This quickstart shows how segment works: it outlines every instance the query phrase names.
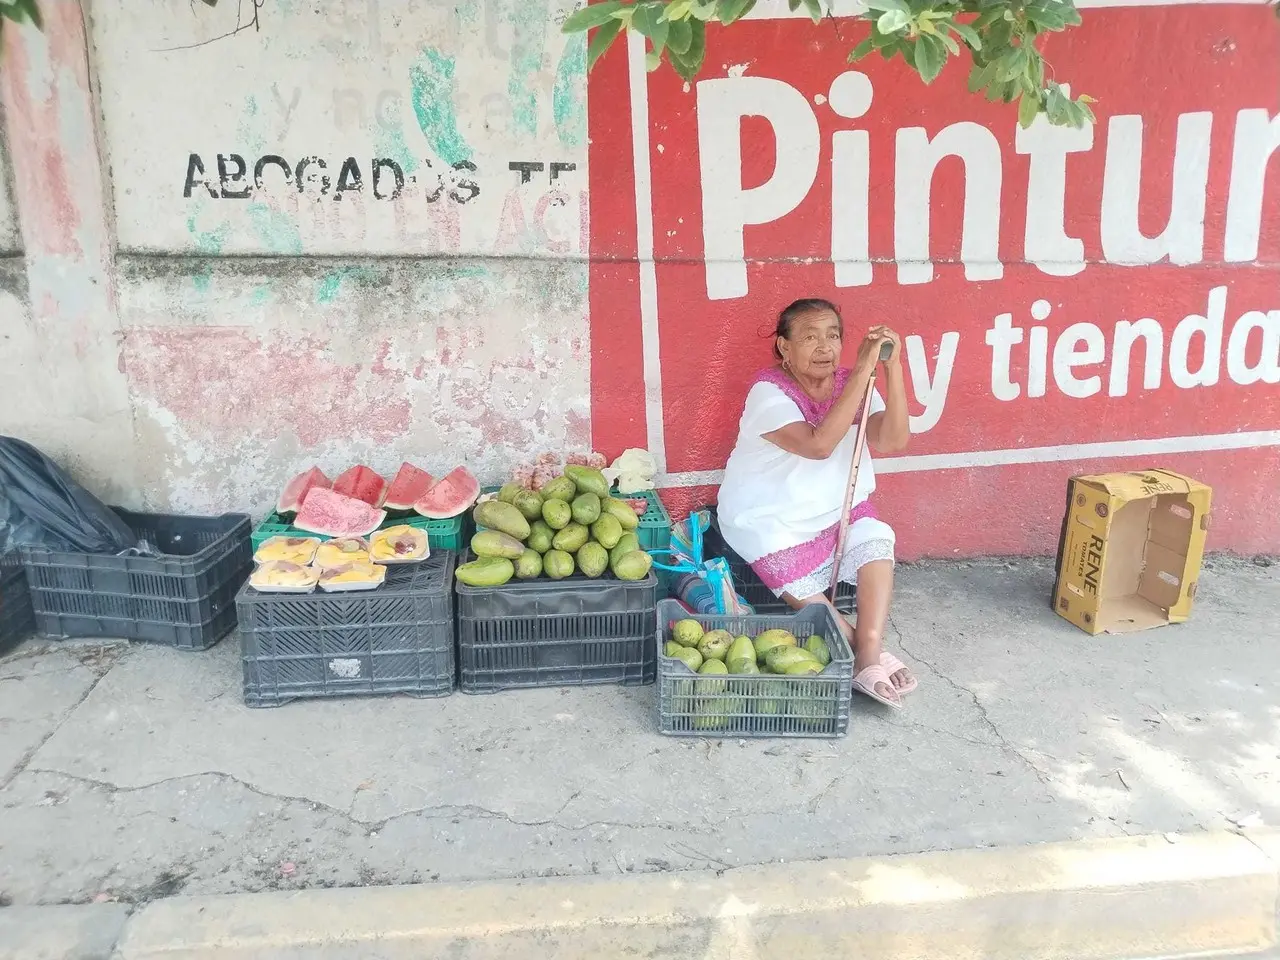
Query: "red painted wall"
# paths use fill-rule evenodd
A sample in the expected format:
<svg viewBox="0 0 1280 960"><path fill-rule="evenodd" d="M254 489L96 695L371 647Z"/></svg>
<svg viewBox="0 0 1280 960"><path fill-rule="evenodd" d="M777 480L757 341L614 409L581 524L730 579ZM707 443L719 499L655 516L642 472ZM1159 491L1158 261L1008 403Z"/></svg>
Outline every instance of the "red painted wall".
<svg viewBox="0 0 1280 960"><path fill-rule="evenodd" d="M953 364L944 400L934 393L935 423L916 435L906 455L881 461L877 506L897 529L903 557L1046 553L1054 547L1068 475L1156 464L1196 476L1216 490L1210 548L1252 553L1280 551L1280 150L1266 152L1280 137L1280 25L1266 6L1190 5L1085 10L1085 25L1051 41L1046 53L1060 79L1098 98L1092 148L1066 154L1063 228L1083 244L1085 265L1075 273L1027 261L1029 155L1016 149L1016 110L966 93L966 65L954 61L931 87L876 56L851 68L844 59L866 29L855 21L759 20L709 30L707 67L699 83L740 76L784 82L808 104L818 129L816 171L787 120L781 145L770 119L748 115L738 125L743 163L717 165L704 189L700 153L724 145L699 138L699 111L716 99L664 68L646 78L648 148L641 155L640 221L633 151L645 127L633 122L627 52L618 43L590 77L592 423L595 447L612 456L627 446L655 446L646 408L661 411L667 473L664 497L677 511L714 499L714 479L732 446L751 374L771 360L767 331L780 308L798 296L825 296L840 303L851 329L882 321L919 340L910 374L923 386L910 411L920 417L941 356ZM895 168L918 160L919 141L967 120L994 134L996 158L968 170L971 215L998 204L998 269L972 252L961 262L966 175L962 160L948 156L934 168L930 208L931 281L903 283L896 260L911 237L910 206L925 180L895 177ZM706 190L763 185L785 193L787 177L800 200L768 222L743 227L747 293L708 292L703 215ZM832 263L833 133L868 131L870 174L866 201L843 179L837 217L856 224L865 205L871 282L838 287ZM1170 219L1179 122L1186 127L1177 150L1184 202L1192 202L1169 256L1151 264L1124 230L1124 205L1137 194L1138 226L1146 237L1158 237ZM832 79L851 69L866 75L874 95L866 114L849 120L832 110ZM1158 387L1144 383L1147 340L1135 340L1127 365L1115 362L1118 323L1156 320L1139 328L1157 338ZM1036 188L1031 228L1040 237L1053 230L1052 190ZM1002 313L1023 332L1020 344L991 346L987 335ZM652 216L652 282L641 267L647 216ZM1225 288L1219 343L1214 342L1215 288ZM660 360L661 378L644 373L645 342ZM994 165L1003 173L998 192L979 193ZM1197 249L1196 195L1204 198L1202 250ZM1124 175L1140 142L1140 177ZM962 136L982 148L987 134L971 128ZM1248 249L1252 222L1261 229L1256 255ZM1111 177L1108 219L1102 216L1105 178ZM1204 189L1196 187L1197 169L1208 171ZM861 155L845 153L846 174ZM1008 382L998 367L1007 348Z"/></svg>

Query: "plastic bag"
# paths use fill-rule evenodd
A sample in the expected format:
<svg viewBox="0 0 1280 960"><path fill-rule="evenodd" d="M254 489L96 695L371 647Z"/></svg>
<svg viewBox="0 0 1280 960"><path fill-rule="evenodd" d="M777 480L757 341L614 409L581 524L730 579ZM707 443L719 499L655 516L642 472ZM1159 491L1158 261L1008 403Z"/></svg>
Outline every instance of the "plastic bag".
<svg viewBox="0 0 1280 960"><path fill-rule="evenodd" d="M55 463L31 445L15 438L0 435L0 555L20 545L44 547L55 550L100 554L116 554L138 549L137 536L118 515L77 483Z"/></svg>
<svg viewBox="0 0 1280 960"><path fill-rule="evenodd" d="M684 574L678 581L676 591L679 599L693 612L704 614L731 615L749 615L754 611L736 591L728 563L722 558L704 558L704 533L710 528L710 514L708 510L694 511L686 520L673 524L670 550L649 551L655 558L654 566L666 571ZM669 556L673 563L665 564L657 560L657 556Z"/></svg>

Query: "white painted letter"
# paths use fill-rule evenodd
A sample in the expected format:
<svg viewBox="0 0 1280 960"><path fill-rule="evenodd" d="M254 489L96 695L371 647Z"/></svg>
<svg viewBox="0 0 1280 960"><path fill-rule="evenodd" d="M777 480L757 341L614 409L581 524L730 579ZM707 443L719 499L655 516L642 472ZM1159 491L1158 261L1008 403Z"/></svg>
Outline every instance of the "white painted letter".
<svg viewBox="0 0 1280 960"><path fill-rule="evenodd" d="M1052 125L1044 114L1040 114L1026 130L1019 125L1015 132L1015 148L1018 153L1029 155L1026 219L1024 239L1024 257L1044 273L1056 276L1071 276L1085 269L1084 241L1068 236L1065 229L1066 160L1068 153L1090 151L1093 146L1093 124L1088 124L1078 129Z"/></svg>
<svg viewBox="0 0 1280 960"><path fill-rule="evenodd" d="M1023 341L1023 328L1012 326L1012 313L1003 313L994 318L994 326L985 333L985 341L992 349L991 389L993 396L1002 401L1012 401L1020 395L1020 386L1010 380L1011 354L1011 347Z"/></svg>
<svg viewBox="0 0 1280 960"><path fill-rule="evenodd" d="M1232 329L1227 348L1227 369L1229 377L1238 384L1245 385L1261 382L1280 385L1280 310L1264 313L1260 311L1249 311L1241 316ZM1257 365L1249 368L1246 356L1250 334L1255 328L1262 332L1260 355Z"/></svg>
<svg viewBox="0 0 1280 960"><path fill-rule="evenodd" d="M697 113L703 216L705 270L708 298L714 300L744 297L748 291L743 232L743 225L769 223L792 211L805 198L816 176L820 149L819 125L804 96L785 82L767 78L746 76L701 81L697 86ZM745 190L742 185L741 121L744 116L763 116L774 128L776 163L772 176L763 184Z"/></svg>
<svg viewBox="0 0 1280 960"><path fill-rule="evenodd" d="M1139 220L1143 142L1143 118L1137 115L1118 115L1110 118L1104 173L1101 213L1101 237L1104 256L1110 262L1128 265L1155 263L1167 256L1172 264L1183 265L1203 260L1204 226L1212 114L1207 111L1179 115L1174 155L1170 214L1164 230L1158 236L1148 237L1141 232Z"/></svg>
<svg viewBox="0 0 1280 960"><path fill-rule="evenodd" d="M1063 331L1055 344L1053 354L1053 369L1056 385L1064 395L1076 398L1086 398L1101 390L1101 376L1095 375L1080 379L1073 372L1075 367L1101 363L1105 358L1105 341L1102 331L1093 323L1081 322L1073 324ZM1084 350L1077 349L1083 343Z"/></svg>
<svg viewBox="0 0 1280 960"><path fill-rule="evenodd" d="M1184 389L1199 386L1212 386L1218 382L1220 369L1222 337L1227 295L1227 286L1218 286L1209 292L1206 316L1189 315L1177 324L1170 340L1169 361L1171 380L1177 386ZM1204 349L1201 367L1192 373L1188 367L1190 340L1197 333L1203 334Z"/></svg>
<svg viewBox="0 0 1280 960"><path fill-rule="evenodd" d="M976 123L967 121L947 125L931 141L923 127L899 128L896 139L895 202L895 256L900 284L928 283L934 276L930 255L931 187L935 168L944 157L957 156L964 162L965 178L961 255L968 281L1000 279L1004 270L999 258L1000 199L1002 176L1002 160L999 143L989 129Z"/></svg>
<svg viewBox="0 0 1280 960"><path fill-rule="evenodd" d="M1269 118L1267 109L1247 109L1237 113L1225 230L1224 259L1230 262L1253 261L1258 255L1267 167L1270 159L1280 147L1280 114Z"/></svg>
<svg viewBox="0 0 1280 960"><path fill-rule="evenodd" d="M1139 339L1145 340L1145 352L1143 382L1144 389L1153 390L1160 386L1162 375L1163 347L1163 330L1158 321L1150 318L1143 318L1135 322L1119 321L1115 328L1108 394L1114 397L1127 395L1132 346Z"/></svg>
<svg viewBox="0 0 1280 960"><path fill-rule="evenodd" d="M832 139L832 174L831 251L835 285L840 288L871 284L873 271L869 251L869 209L870 157L868 132L860 130L841 130L834 133ZM866 75L856 71L847 71L838 75L830 86L827 101L834 113L847 119L857 119L869 110L873 96L872 85Z"/></svg>
<svg viewBox="0 0 1280 960"><path fill-rule="evenodd" d="M941 339L934 376L930 381L922 337L916 335L908 336L905 343L913 391L917 402L925 408L920 416L910 416L910 432L914 435L926 432L939 422L945 404L960 338L959 332L949 331L944 333Z"/></svg>

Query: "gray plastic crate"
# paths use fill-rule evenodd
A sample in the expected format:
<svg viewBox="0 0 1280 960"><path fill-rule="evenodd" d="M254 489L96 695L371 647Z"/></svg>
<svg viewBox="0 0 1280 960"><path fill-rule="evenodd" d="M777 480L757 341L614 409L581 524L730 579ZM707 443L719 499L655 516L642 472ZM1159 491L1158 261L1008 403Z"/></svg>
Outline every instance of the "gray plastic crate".
<svg viewBox="0 0 1280 960"><path fill-rule="evenodd" d="M660 734L683 736L755 738L838 738L847 732L852 697L853 654L828 607L814 604L800 611L781 615L757 615L742 617L692 616L707 629L724 629L735 635L755 636L768 629L786 628L802 641L815 633L825 639L833 660L821 674L802 676L698 676L678 659L661 655L675 622L691 618L678 602L667 600L658 604L658 718Z"/></svg>
<svg viewBox="0 0 1280 960"><path fill-rule="evenodd" d="M40 634L52 637L109 637L161 644L184 650L203 650L212 646L235 627L235 593L251 569L250 517L238 513L212 517L140 513L116 510L139 538L147 541L164 555L156 557L74 553L29 546L19 547Z"/></svg>
<svg viewBox="0 0 1280 960"><path fill-rule="evenodd" d="M0 655L15 647L34 631L35 621L24 571L20 566L0 562Z"/></svg>
<svg viewBox="0 0 1280 960"><path fill-rule="evenodd" d="M601 684L643 685L653 683L656 675L655 616L658 581L652 571L643 581L621 581L609 575L594 580L578 575L562 580L511 581L500 587L477 588L457 583L459 686L465 693L491 693L506 689Z"/></svg>
<svg viewBox="0 0 1280 960"><path fill-rule="evenodd" d="M389 565L385 583L374 591L299 594L261 593L246 584L235 599L240 627L245 703L251 707L277 706L301 698L405 694L419 698L449 695L454 686L455 672L452 578L457 554L441 550L421 564Z"/></svg>

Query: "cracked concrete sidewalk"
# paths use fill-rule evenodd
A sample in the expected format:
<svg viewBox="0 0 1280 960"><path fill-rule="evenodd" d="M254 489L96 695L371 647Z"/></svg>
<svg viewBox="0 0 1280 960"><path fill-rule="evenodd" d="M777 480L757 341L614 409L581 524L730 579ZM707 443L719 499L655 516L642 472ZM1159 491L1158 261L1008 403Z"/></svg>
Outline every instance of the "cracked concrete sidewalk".
<svg viewBox="0 0 1280 960"><path fill-rule="evenodd" d="M655 687L548 690L419 701L400 697L299 703L272 710L248 710L240 701L240 665L234 636L203 655L121 645L31 643L0 663L0 894L10 904L50 904L317 887L681 870L1219 828L1245 823L1280 824L1280 651L1275 642L1280 568L1214 557L1206 565L1192 622L1125 637L1087 637L1048 610L1052 565L1044 561L933 563L900 568L890 642L922 679L905 712L893 715L858 697L849 735L841 741L663 739L655 733Z"/></svg>

